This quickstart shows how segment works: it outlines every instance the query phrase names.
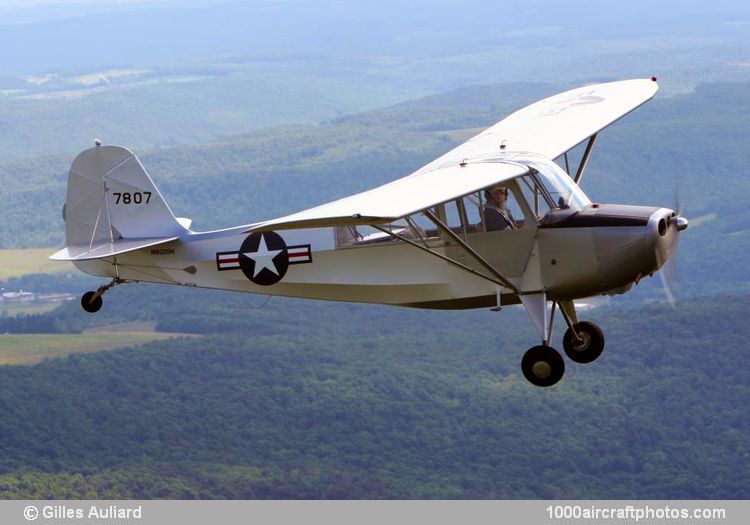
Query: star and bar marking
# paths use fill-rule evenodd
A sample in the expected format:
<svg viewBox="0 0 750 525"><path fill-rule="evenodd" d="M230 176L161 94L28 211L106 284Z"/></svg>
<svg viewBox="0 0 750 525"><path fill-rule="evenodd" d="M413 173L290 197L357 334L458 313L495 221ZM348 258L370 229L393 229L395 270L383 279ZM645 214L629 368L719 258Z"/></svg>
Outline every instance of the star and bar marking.
<svg viewBox="0 0 750 525"><path fill-rule="evenodd" d="M221 252L216 253L217 271L242 270L248 279L257 284L264 285L271 285L280 281L285 275L289 265L312 263L311 244L287 246L281 236L272 231L251 233L244 241L239 251Z"/></svg>

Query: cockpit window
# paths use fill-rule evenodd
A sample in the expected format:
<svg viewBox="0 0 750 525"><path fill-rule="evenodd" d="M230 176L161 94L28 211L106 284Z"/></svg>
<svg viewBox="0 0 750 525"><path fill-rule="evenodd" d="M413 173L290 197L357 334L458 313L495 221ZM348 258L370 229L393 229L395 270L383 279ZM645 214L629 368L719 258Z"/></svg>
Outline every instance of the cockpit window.
<svg viewBox="0 0 750 525"><path fill-rule="evenodd" d="M542 185L538 177L529 174L518 178L518 184L529 207L534 214L538 221L547 214L551 208L551 198Z"/></svg>
<svg viewBox="0 0 750 525"><path fill-rule="evenodd" d="M556 164L552 162L524 162L532 169L532 173L539 180L551 201L552 208L560 208L564 209L569 208L575 211L579 211L592 203L570 177Z"/></svg>
<svg viewBox="0 0 750 525"><path fill-rule="evenodd" d="M530 224L552 222L589 206L591 202L565 171L553 162L534 155L530 158L507 157L489 158L488 162L511 162L524 165L529 169L526 174L450 201L435 206L429 210L448 228L465 239L475 233L503 230L519 230ZM420 213L417 213L393 223L376 228L369 226L343 226L335 228L336 248L367 245L394 241L394 237L381 229L387 230L399 237L424 242L428 240L445 239L447 234ZM497 193L493 199L489 197L493 191Z"/></svg>

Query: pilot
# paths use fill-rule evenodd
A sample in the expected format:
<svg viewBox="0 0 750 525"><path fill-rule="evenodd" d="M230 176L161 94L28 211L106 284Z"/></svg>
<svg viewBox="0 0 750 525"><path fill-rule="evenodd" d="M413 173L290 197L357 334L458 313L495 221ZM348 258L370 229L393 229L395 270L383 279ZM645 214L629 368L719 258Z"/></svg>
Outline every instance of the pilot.
<svg viewBox="0 0 750 525"><path fill-rule="evenodd" d="M507 186L497 186L486 189L484 193L487 201L484 207L483 213L486 231L499 231L516 229L517 225L510 211L507 206L508 190Z"/></svg>

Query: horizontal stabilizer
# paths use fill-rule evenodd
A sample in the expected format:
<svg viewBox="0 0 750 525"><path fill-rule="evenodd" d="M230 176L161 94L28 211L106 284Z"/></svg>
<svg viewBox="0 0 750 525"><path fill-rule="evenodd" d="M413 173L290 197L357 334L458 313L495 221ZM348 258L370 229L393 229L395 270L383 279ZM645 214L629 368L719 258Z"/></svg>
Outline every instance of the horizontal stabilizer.
<svg viewBox="0 0 750 525"><path fill-rule="evenodd" d="M79 261L99 259L126 253L149 247L163 244L177 240L178 236L173 237L132 239L126 240L121 239L114 242L99 242L92 245L77 245L69 246L57 252L48 258L53 260L64 261Z"/></svg>

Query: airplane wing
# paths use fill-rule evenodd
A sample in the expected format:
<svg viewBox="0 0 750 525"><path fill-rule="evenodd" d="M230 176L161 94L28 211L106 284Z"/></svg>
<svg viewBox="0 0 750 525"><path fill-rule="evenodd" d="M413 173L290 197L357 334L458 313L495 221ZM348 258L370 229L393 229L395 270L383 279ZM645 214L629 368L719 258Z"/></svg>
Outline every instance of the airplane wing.
<svg viewBox="0 0 750 525"><path fill-rule="evenodd" d="M368 191L287 216L253 225L248 231L349 225L386 223L524 174L526 169L520 165L503 161L502 157L518 152L537 154L552 159L556 158L651 99L659 87L653 79L636 79L584 86L549 97L519 110L488 129L406 177Z"/></svg>
<svg viewBox="0 0 750 525"><path fill-rule="evenodd" d="M556 158L613 123L651 99L659 89L655 79L636 79L596 84L573 89L547 98L520 109L496 124L415 172L429 171L441 166L498 153L502 151L536 153L551 159Z"/></svg>
<svg viewBox="0 0 750 525"><path fill-rule="evenodd" d="M256 224L249 231L276 229L281 229L387 223L442 203L474 192L486 187L506 181L525 173L527 169L523 165L500 162L481 162L483 163L449 166L417 176L405 177L379 187L288 216Z"/></svg>

